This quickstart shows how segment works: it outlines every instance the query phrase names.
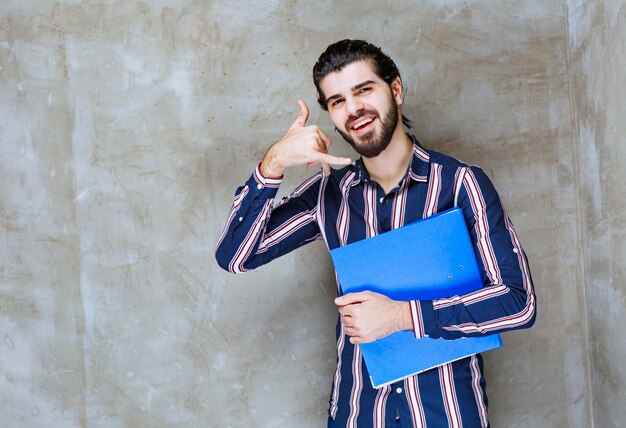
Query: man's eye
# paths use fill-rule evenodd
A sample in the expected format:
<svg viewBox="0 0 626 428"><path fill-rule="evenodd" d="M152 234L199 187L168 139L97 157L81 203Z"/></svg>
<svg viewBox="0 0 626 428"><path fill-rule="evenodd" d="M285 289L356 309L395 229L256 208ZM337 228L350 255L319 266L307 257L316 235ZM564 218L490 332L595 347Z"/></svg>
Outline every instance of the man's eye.
<svg viewBox="0 0 626 428"><path fill-rule="evenodd" d="M336 99L331 102L331 106L333 106L333 107L338 105L344 100L340 99Z"/></svg>
<svg viewBox="0 0 626 428"><path fill-rule="evenodd" d="M361 88L359 91L359 93L364 93L369 91L371 89L368 87L363 87L365 88Z"/></svg>

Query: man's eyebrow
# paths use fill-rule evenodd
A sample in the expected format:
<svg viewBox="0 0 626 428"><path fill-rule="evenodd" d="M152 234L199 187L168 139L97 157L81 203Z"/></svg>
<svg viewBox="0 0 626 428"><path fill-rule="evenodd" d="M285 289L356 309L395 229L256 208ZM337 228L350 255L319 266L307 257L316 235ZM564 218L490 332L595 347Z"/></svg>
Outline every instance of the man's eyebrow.
<svg viewBox="0 0 626 428"><path fill-rule="evenodd" d="M373 80L367 80L352 87L349 89L353 92L366 86L375 83ZM336 94L326 98L326 104L328 104L331 100L342 97L341 96L341 94Z"/></svg>
<svg viewBox="0 0 626 428"><path fill-rule="evenodd" d="M371 84L375 83L374 81L370 80L364 82L354 86L351 89L351 91L355 91Z"/></svg>

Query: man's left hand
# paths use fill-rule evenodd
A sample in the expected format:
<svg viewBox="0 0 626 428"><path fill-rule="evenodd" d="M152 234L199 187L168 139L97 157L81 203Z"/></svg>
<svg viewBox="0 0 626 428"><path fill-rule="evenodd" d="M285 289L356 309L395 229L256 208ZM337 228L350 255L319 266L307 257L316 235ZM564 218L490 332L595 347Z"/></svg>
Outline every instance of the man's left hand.
<svg viewBox="0 0 626 428"><path fill-rule="evenodd" d="M400 330L412 330L412 324L409 303L405 301L396 301L377 293L366 291L355 293L350 293L335 299L335 304L339 305L339 311L342 315L342 322L344 326L344 331L350 338L350 343L357 344L370 342Z"/></svg>

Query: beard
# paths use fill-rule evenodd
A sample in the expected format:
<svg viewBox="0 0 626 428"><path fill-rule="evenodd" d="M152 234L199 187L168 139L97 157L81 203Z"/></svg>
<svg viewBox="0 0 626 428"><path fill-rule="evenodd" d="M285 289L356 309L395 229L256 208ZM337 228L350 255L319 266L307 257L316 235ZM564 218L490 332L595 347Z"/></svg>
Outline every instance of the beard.
<svg viewBox="0 0 626 428"><path fill-rule="evenodd" d="M376 110L367 110L361 111L359 115L350 116L346 122L345 129L350 129L349 124L361 117L365 115L374 115L380 122L382 127L379 133L375 128L358 137L353 137L348 133L337 128L336 129L342 136L354 149L357 153L363 157L370 158L376 157L386 149L390 143L393 134L398 124L398 111L396 105L390 93L390 99L389 108L382 119Z"/></svg>

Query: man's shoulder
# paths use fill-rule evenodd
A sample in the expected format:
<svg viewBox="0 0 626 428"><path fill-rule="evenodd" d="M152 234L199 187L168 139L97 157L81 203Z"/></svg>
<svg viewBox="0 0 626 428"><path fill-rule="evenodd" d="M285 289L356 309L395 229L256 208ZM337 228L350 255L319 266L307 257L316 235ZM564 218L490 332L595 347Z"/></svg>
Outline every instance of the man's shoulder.
<svg viewBox="0 0 626 428"><path fill-rule="evenodd" d="M413 168L420 168L419 163L421 162L429 164L436 164L443 167L443 171L451 172L455 173L460 168L470 167L472 166L463 161L450 155L424 147L413 135L409 134L414 144L414 155Z"/></svg>
<svg viewBox="0 0 626 428"><path fill-rule="evenodd" d="M477 179L479 183L486 183L491 181L488 175L481 166L474 164L467 163L452 156L439 152L428 150L430 157L430 163L439 165L442 167L440 171L441 176L454 180L456 180L461 172L461 170L466 170L462 173L464 177L468 173Z"/></svg>
<svg viewBox="0 0 626 428"><path fill-rule="evenodd" d="M470 165L463 161L459 159L449 155L439 152L432 150L426 150L429 154L431 163L435 163L441 165L445 168L449 168L456 169L460 168L469 167Z"/></svg>

